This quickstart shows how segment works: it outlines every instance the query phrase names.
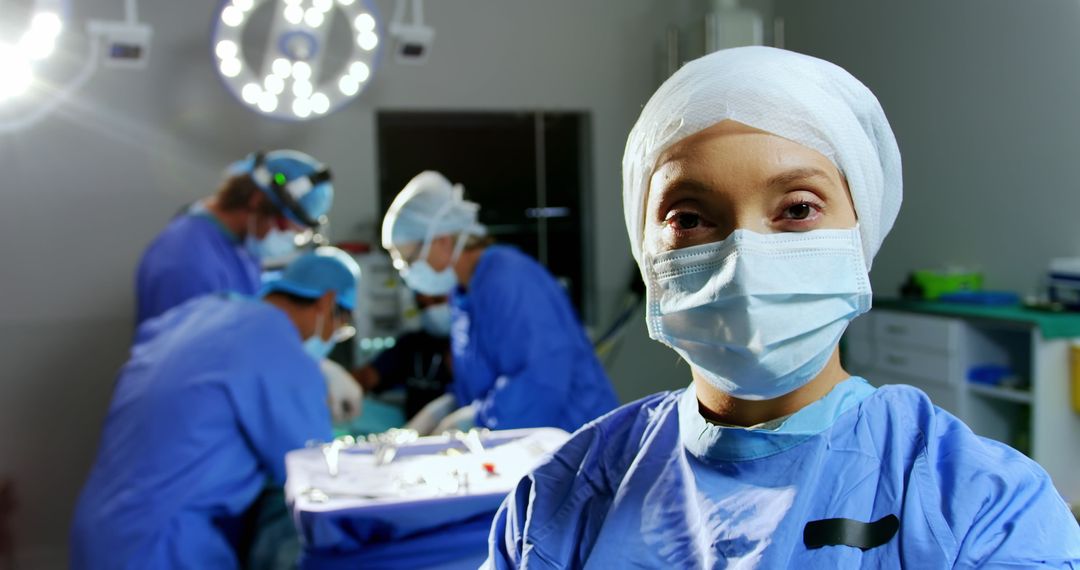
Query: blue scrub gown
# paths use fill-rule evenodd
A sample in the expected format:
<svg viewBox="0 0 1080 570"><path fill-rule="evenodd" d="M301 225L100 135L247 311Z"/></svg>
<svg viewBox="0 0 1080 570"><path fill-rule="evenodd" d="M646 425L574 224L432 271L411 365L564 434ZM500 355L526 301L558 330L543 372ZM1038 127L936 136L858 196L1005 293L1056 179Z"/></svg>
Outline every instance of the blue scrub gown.
<svg viewBox="0 0 1080 570"><path fill-rule="evenodd" d="M514 248L493 245L483 253L476 267L467 291L457 290L452 299L453 319L451 333L453 356L453 392L461 405L473 404L477 409L476 424L493 429L509 429L548 426L574 431L585 423L615 408L618 404L615 394L563 289L539 263Z"/></svg>
<svg viewBox="0 0 1080 570"><path fill-rule="evenodd" d="M70 537L72 569L230 568L238 566L235 544L246 528L240 519L268 482L281 486L285 479L284 454L311 440L327 441L332 433L324 379L317 364L304 350L297 329L282 311L262 301L216 294L193 300L143 325L129 360L121 370L101 438L97 458L78 502Z"/></svg>
<svg viewBox="0 0 1080 570"><path fill-rule="evenodd" d="M190 299L207 294L222 292L233 292L245 295L255 295L261 286L259 260L245 249L241 241L197 203L189 212L174 218L146 249L139 263L136 279L137 319L138 324L160 315Z"/></svg>
<svg viewBox="0 0 1080 570"><path fill-rule="evenodd" d="M1009 447L974 435L961 421L933 405L921 391L903 385L875 389L861 379L853 377L773 430L719 427L702 418L693 389L659 394L625 406L577 433L552 459L523 479L501 508L492 529L488 568L788 568L811 569L864 568L1074 568L1080 565L1080 529L1043 468ZM839 517L869 523L890 516L899 517L899 531L885 543L865 551L845 544L809 549L803 539L807 523Z"/></svg>

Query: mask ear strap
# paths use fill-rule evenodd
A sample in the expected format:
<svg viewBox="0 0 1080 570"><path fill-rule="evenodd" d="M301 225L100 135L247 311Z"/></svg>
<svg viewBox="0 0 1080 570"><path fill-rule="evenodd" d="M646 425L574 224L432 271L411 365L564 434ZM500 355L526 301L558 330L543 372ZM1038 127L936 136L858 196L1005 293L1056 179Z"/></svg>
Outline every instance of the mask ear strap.
<svg viewBox="0 0 1080 570"><path fill-rule="evenodd" d="M456 264L464 250L465 247L471 234L467 231L464 231L459 234L451 260L451 265Z"/></svg>
<svg viewBox="0 0 1080 570"><path fill-rule="evenodd" d="M322 330L324 327L324 316L321 312L316 315L315 324L315 330L313 336L317 337L322 340Z"/></svg>
<svg viewBox="0 0 1080 570"><path fill-rule="evenodd" d="M429 227L424 240L421 250L417 259L425 259L430 252L431 246L434 239L438 222L451 210L454 205L454 201L447 201L432 217L429 222Z"/></svg>

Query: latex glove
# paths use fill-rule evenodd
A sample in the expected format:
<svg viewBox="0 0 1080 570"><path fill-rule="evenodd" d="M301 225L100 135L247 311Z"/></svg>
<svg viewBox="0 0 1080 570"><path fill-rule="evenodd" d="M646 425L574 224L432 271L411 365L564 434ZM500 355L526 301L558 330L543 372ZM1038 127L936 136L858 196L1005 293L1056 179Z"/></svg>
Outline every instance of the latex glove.
<svg viewBox="0 0 1080 570"><path fill-rule="evenodd" d="M405 425L405 429L412 429L418 432L421 436L430 435L437 426L456 408L457 404L455 397L451 394L445 394L429 403L422 409Z"/></svg>
<svg viewBox="0 0 1080 570"><path fill-rule="evenodd" d="M445 417L435 428L432 433L439 434L449 431L460 430L458 431L466 432L476 426L476 413L475 408L471 405L467 405L459 408Z"/></svg>
<svg viewBox="0 0 1080 570"><path fill-rule="evenodd" d="M328 396L328 402L334 424L345 424L350 422L361 414L362 406L363 390L350 373L338 364L328 359L320 361L320 367L326 380Z"/></svg>

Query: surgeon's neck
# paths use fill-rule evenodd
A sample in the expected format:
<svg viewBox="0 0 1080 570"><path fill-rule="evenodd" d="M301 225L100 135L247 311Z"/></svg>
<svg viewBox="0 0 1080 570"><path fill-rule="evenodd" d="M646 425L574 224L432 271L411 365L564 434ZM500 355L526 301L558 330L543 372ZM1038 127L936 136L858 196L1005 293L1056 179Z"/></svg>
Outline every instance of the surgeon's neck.
<svg viewBox="0 0 1080 570"><path fill-rule="evenodd" d="M275 307L285 313L296 329L299 336L303 339L308 337L315 328L314 317L314 313L308 305L299 305L292 301L285 295L278 293L272 293L263 298L264 302Z"/></svg>
<svg viewBox="0 0 1080 570"><path fill-rule="evenodd" d="M454 271L458 278L458 282L464 289L468 289L473 275L481 257L486 250L486 247L475 247L477 248L467 249L462 252L454 266Z"/></svg>
<svg viewBox="0 0 1080 570"><path fill-rule="evenodd" d="M714 387L694 370L694 385L699 403L700 412L706 419L723 424L747 427L760 424L790 415L823 398L837 385L851 377L841 366L838 347L833 353L825 369L806 385L786 395L770 400L745 400L734 397Z"/></svg>
<svg viewBox="0 0 1080 570"><path fill-rule="evenodd" d="M243 210L226 210L222 208L216 196L212 196L204 201L208 212L212 215L226 228L236 236L243 237L247 234L248 229L250 212Z"/></svg>

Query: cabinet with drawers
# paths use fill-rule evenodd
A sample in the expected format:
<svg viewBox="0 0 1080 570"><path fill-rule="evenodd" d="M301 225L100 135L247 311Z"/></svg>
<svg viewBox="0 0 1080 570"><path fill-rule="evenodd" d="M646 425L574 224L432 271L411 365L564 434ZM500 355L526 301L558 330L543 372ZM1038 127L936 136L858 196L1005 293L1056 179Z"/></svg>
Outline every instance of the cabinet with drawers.
<svg viewBox="0 0 1080 570"><path fill-rule="evenodd" d="M977 434L1009 444L1033 458L1048 471L1061 494L1072 504L1080 503L1080 416L1070 406L1069 346L1076 339L1065 337L1047 338L1037 324L1019 319L984 318L970 315L931 314L887 308L878 308L852 322L842 342L842 355L846 369L878 386L889 384L907 384L924 390L935 404L960 418ZM974 367L988 364L1009 366L1025 388L1005 388L969 382L968 373Z"/></svg>

